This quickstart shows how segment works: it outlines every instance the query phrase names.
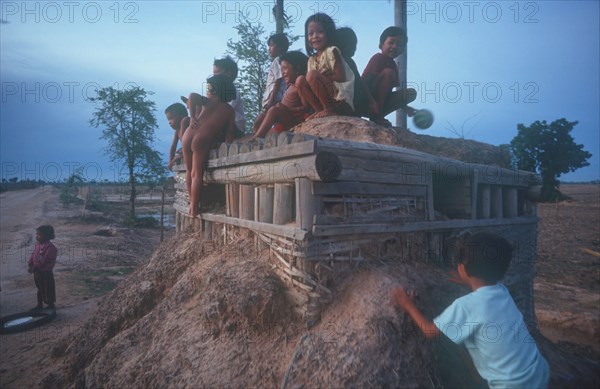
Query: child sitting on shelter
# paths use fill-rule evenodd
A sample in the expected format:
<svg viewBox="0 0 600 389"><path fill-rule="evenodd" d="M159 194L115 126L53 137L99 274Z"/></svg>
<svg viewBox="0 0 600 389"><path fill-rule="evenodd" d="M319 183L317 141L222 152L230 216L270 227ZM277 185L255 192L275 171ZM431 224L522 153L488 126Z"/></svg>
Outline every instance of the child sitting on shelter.
<svg viewBox="0 0 600 389"><path fill-rule="evenodd" d="M236 89L234 98L229 103L235 111L235 119L234 138L238 138L243 136L245 132L246 120L243 100L240 95L238 90ZM238 73L238 68L237 64L229 55L223 58L214 60L213 67L213 75L224 75L230 78L231 82L233 83L237 77Z"/></svg>
<svg viewBox="0 0 600 389"><path fill-rule="evenodd" d="M407 42L407 38L403 29L399 27L393 26L385 29L381 34L379 47L382 52L376 54L372 57L364 70L361 78L365 85L368 92L377 103L376 109L372 109L368 112L370 120L380 125L391 126L391 123L384 117L402 107L406 107L408 116L414 115L414 110L405 106L416 98L416 91L411 88L406 88L399 83L398 67L394 60L398 56L403 53ZM393 91L394 87L399 87L397 91Z"/></svg>
<svg viewBox="0 0 600 389"><path fill-rule="evenodd" d="M167 166L170 170L174 164L182 163L181 162L183 155L182 149L177 150L177 146L180 141L182 141L185 131L189 125L189 119L186 107L181 103L175 103L165 108L165 114L169 124L174 131L174 134L169 153L169 161Z"/></svg>
<svg viewBox="0 0 600 389"><path fill-rule="evenodd" d="M206 97L195 93L191 93L187 102L190 113L190 125L183 136L183 152L186 165L186 183L190 199L190 206L189 213L193 218L199 213L200 209L199 203L205 168L205 164L208 159L210 147L215 140L224 135L227 142L232 142L235 124L235 113L233 108L227 103L235 97L236 91L230 78L224 75L215 75L207 79Z"/></svg>
<svg viewBox="0 0 600 389"><path fill-rule="evenodd" d="M287 85L287 89L281 102L269 108L263 120L259 123L259 127L252 138L253 140L260 137L264 137L274 124L272 131L279 133L290 129L294 126L303 121L309 109L308 105L300 95L294 84L299 76L306 74L308 57L299 51L293 51L285 54L281 57L281 69L284 81Z"/></svg>
<svg viewBox="0 0 600 389"><path fill-rule="evenodd" d="M296 86L304 100L316 111L308 119L336 115L346 115L353 116L354 75L342 56L339 49L335 46L335 35L336 29L334 21L327 14L317 13L307 19L305 25L305 43L306 51L310 56L308 62L308 69L306 77L300 75L296 82Z"/></svg>
<svg viewBox="0 0 600 389"><path fill-rule="evenodd" d="M458 272L452 274L451 280L469 287L473 292L457 299L438 316L433 322L428 320L414 304L412 293L406 293L403 288L393 288L391 292L392 302L409 314L422 332L430 339L444 333L453 343L465 345L479 374L485 379L490 387L533 388L547 388L549 381L549 367L527 330L523 317L505 286L499 283L509 266L512 254L512 247L504 238L485 232L480 232L464 238L457 247Z"/></svg>
<svg viewBox="0 0 600 389"><path fill-rule="evenodd" d="M354 56L357 47L358 39L353 29L346 27L337 28L336 35L337 47L339 48L344 59L354 74L354 96L353 100L354 110L358 117L364 116L368 116L369 111L377 111L378 107L377 103L366 88L360 77L361 77L356 64L352 57Z"/></svg>
<svg viewBox="0 0 600 389"><path fill-rule="evenodd" d="M253 126L253 132L256 133L268 110L273 106L281 101L287 87L286 83L282 80L281 63L281 56L285 54L289 47L289 41L286 34L282 33L271 35L268 40L268 46L269 54L273 61L268 71L266 87L263 96L261 112L258 114Z"/></svg>

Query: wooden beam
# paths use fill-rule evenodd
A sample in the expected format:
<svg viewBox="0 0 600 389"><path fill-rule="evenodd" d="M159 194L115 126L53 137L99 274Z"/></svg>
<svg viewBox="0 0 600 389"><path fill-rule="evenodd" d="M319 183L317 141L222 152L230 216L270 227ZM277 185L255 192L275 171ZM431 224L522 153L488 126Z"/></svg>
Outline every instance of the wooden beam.
<svg viewBox="0 0 600 389"><path fill-rule="evenodd" d="M301 229L306 230L311 230L313 223L313 218L317 210L316 199L312 192L312 182L305 178L295 178L296 202L296 226Z"/></svg>
<svg viewBox="0 0 600 389"><path fill-rule="evenodd" d="M285 145L280 147L257 149L258 147L262 147L263 143L257 141L252 144L253 151L229 157L208 161L208 169L219 168L244 164L252 164L282 159L288 159L292 157L297 157L316 153L315 143L314 139L310 141ZM182 169L185 171L185 164Z"/></svg>
<svg viewBox="0 0 600 389"><path fill-rule="evenodd" d="M481 206L480 208L481 212L480 214L482 219L489 219L491 214L491 189L490 185L482 185L481 196Z"/></svg>
<svg viewBox="0 0 600 389"><path fill-rule="evenodd" d="M286 224L292 221L292 209L293 205L292 203L294 187L292 184L275 184L274 189L273 223L279 225Z"/></svg>
<svg viewBox="0 0 600 389"><path fill-rule="evenodd" d="M369 183L350 181L345 181L343 182L328 183L316 182L313 183L313 194L318 195L338 195L353 194L376 195L389 195L412 196L426 196L426 186L410 185L395 185L379 183Z"/></svg>
<svg viewBox="0 0 600 389"><path fill-rule="evenodd" d="M305 239L307 232L292 226L284 226L241 219L228 217L224 215L220 215L208 213L204 213L200 215L201 219L219 223L226 224L249 229L254 231L267 233L275 235L288 237L288 238L301 241Z"/></svg>
<svg viewBox="0 0 600 389"><path fill-rule="evenodd" d="M405 223L400 225L386 224L368 224L346 225L314 225L312 231L314 236L328 236L358 234L369 234L394 233L424 231L433 231L453 229L460 229L476 227L499 226L526 224L535 224L539 221L537 217L518 217L510 219L487 219L475 220L469 219L438 221L429 221Z"/></svg>
<svg viewBox="0 0 600 389"><path fill-rule="evenodd" d="M273 223L273 217L274 195L274 190L273 186L263 186L259 188L259 197L258 220L260 222L269 223Z"/></svg>

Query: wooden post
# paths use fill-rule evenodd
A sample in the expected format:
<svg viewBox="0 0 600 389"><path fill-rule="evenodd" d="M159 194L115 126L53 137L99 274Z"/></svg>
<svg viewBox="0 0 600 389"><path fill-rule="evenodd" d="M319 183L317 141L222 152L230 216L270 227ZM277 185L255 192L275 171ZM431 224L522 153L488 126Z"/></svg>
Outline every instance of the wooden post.
<svg viewBox="0 0 600 389"><path fill-rule="evenodd" d="M276 183L274 187L274 199L273 222L275 224L286 224L292 220L292 206L293 190L293 186L288 184L278 184Z"/></svg>
<svg viewBox="0 0 600 389"><path fill-rule="evenodd" d="M306 230L311 231L313 226L313 218L316 213L317 215L318 207L316 199L312 192L312 182L305 178L295 178L296 204L296 223L297 227Z"/></svg>
<svg viewBox="0 0 600 389"><path fill-rule="evenodd" d="M518 216L518 196L517 189L514 187L504 188L504 199L505 203L504 205L505 217L510 218Z"/></svg>
<svg viewBox="0 0 600 389"><path fill-rule="evenodd" d="M434 198L433 193L433 174L430 170L427 174L427 194L426 199L427 205L426 203L427 209L427 220L431 220L429 221L435 220Z"/></svg>
<svg viewBox="0 0 600 389"><path fill-rule="evenodd" d="M491 190L492 194L491 202L492 208L492 218L503 218L503 211L502 188L499 186L493 186Z"/></svg>
<svg viewBox="0 0 600 389"><path fill-rule="evenodd" d="M491 214L491 189L490 185L482 185L481 208L481 217L484 219L489 219Z"/></svg>
<svg viewBox="0 0 600 389"><path fill-rule="evenodd" d="M204 241L212 241L213 237L212 236L213 224L211 221L205 220L204 221L204 228L203 235Z"/></svg>
<svg viewBox="0 0 600 389"><path fill-rule="evenodd" d="M478 201L478 187L479 183L478 176L478 170L474 168L471 178L470 182L471 186L471 219L477 219Z"/></svg>
<svg viewBox="0 0 600 389"><path fill-rule="evenodd" d="M239 204L239 217L243 219L250 220L254 220L254 187L250 185L240 185Z"/></svg>
<svg viewBox="0 0 600 389"><path fill-rule="evenodd" d="M259 189L259 197L258 222L273 223L273 217L274 195L274 188L271 186L261 186Z"/></svg>
<svg viewBox="0 0 600 389"><path fill-rule="evenodd" d="M394 12L395 26L402 28L408 36L407 27L407 0L394 0ZM402 54L397 58L398 72L399 72L398 77L400 89L407 89L407 45L405 45ZM403 107L396 111L396 126L406 130L407 127L407 120L405 108Z"/></svg>
<svg viewBox="0 0 600 389"><path fill-rule="evenodd" d="M238 184L230 184L229 187L229 191L231 198L231 216L236 218L239 217L240 212L239 211L239 201L240 185Z"/></svg>

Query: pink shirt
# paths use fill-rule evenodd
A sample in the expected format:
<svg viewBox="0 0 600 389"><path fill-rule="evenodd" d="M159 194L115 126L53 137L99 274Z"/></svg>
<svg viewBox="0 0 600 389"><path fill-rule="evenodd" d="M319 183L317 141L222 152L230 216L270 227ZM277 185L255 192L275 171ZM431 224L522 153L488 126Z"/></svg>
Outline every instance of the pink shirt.
<svg viewBox="0 0 600 389"><path fill-rule="evenodd" d="M56 263L57 253L57 249L52 242L48 241L43 243L36 243L34 250L28 262L28 265L33 268L34 271L51 271Z"/></svg>

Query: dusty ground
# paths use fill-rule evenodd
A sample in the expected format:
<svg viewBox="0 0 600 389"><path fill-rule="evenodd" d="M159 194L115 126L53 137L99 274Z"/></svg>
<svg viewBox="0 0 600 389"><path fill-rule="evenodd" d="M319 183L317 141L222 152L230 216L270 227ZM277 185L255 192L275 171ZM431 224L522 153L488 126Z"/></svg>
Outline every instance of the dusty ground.
<svg viewBox="0 0 600 389"><path fill-rule="evenodd" d="M59 190L50 186L29 190L11 191L0 194L0 230L1 246L0 279L0 315L3 316L28 310L36 305L36 290L32 277L27 271L27 262L35 243L35 228L42 224L53 224L57 238L52 240L59 249L59 255L54 273L56 282L58 316L52 323L36 330L0 337L0 388L21 388L39 382L46 372L39 368L49 356L49 347L59 339L77 331L96 309L99 299L114 287L141 262L149 258L159 243L159 229L128 229L115 223L119 213L124 213L125 205L113 208L114 217L87 213L86 218L81 218L81 206L65 208L58 202ZM109 231L115 236L102 236L102 231ZM144 212L144 206L137 211Z"/></svg>
<svg viewBox="0 0 600 389"><path fill-rule="evenodd" d="M113 387L157 385L156 377L163 377L165 385L177 386L192 382L212 386L225 382L237 387L252 382L278 388L287 376L287 388L298 385L421 386L437 386L437 378L432 371L430 350L416 337L398 337L406 328L402 318L380 304L392 283L434 285L437 275L422 279L417 274L402 280L388 278L389 269L369 269L355 273L350 281L359 288L342 288L336 305L329 310L315 329L308 333L289 318L272 316L282 304L275 292L281 287L264 266L258 266L246 252L215 254L200 246L194 250L200 257L194 258L174 248L193 248L200 243L192 237L164 245L151 262L139 269L104 299L99 298L120 281L140 263L147 263L158 242L158 230L131 230L113 225L115 236L99 236L93 234L112 223L99 217L84 223L75 217L80 209L63 209L57 201L58 193L54 188L48 188L0 194L2 243L0 308L2 316L29 308L35 304L35 288L24 264L33 246L33 229L39 224L51 222L57 231L55 242L66 256L60 258L56 268L58 317L53 323L33 331L0 337L0 388L36 387L42 381L59 385L63 378L49 374L65 363L71 369L97 355L86 371L87 382L91 387L111 383ZM580 372L588 382L598 381L598 336L599 294L600 209L599 186L562 186L563 193L573 196L573 201L539 205L540 231L538 242L538 278L536 284L536 309L542 333L559 343L565 363L575 360L568 353L574 353L596 363L592 374L589 369ZM578 380L578 373L567 369L558 378L562 387ZM376 381L363 381L355 373L365 367ZM246 285L248 271L258 274L251 289ZM330 365L329 374L313 375L311 371ZM237 258L233 271L224 258ZM406 352L399 354L393 344L401 343ZM205 382L198 382L195 372L202 371ZM221 366L218 371L203 370L209 366ZM551 366L564 365L557 359L552 359ZM256 311L246 309L253 306L263 307Z"/></svg>

